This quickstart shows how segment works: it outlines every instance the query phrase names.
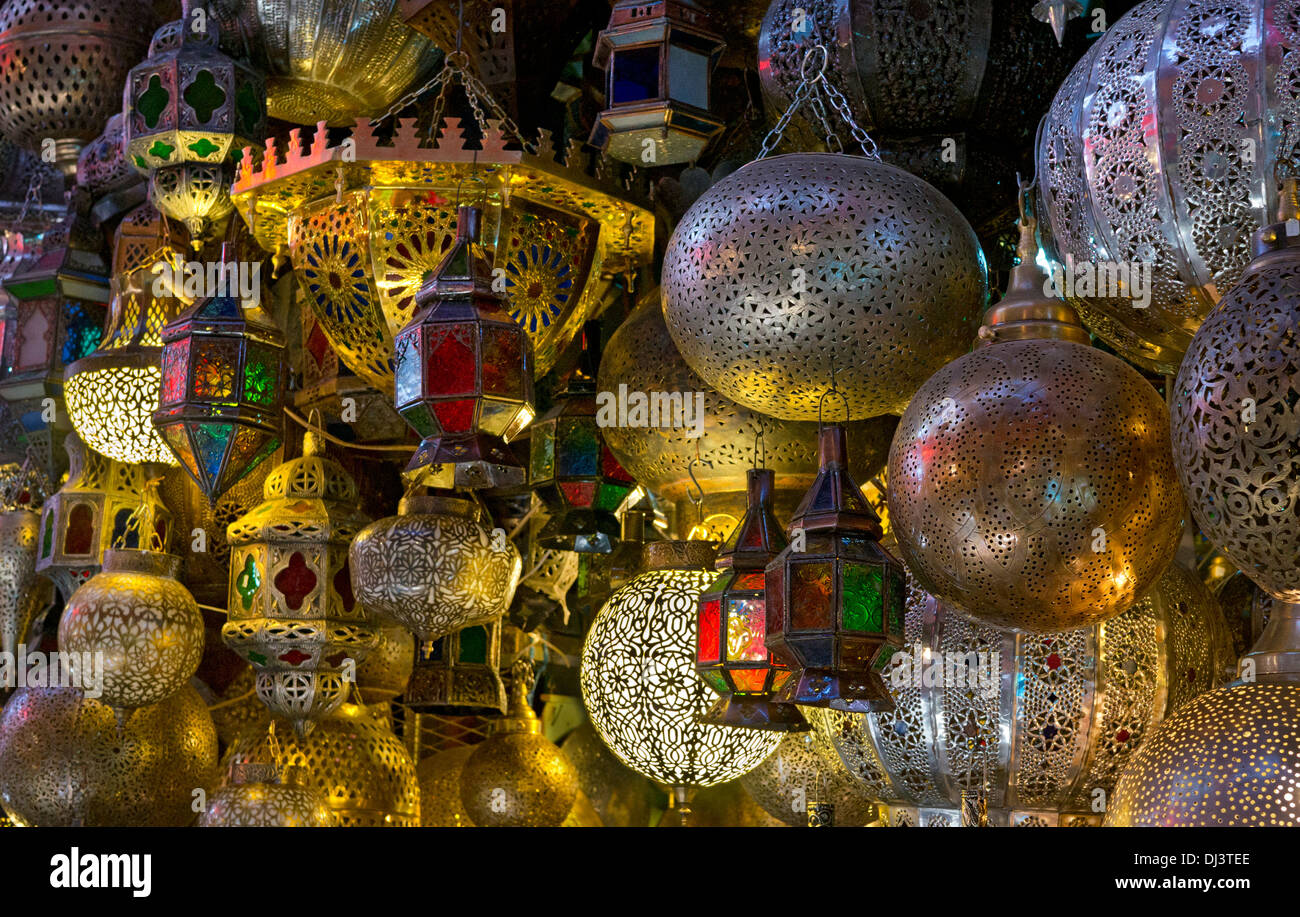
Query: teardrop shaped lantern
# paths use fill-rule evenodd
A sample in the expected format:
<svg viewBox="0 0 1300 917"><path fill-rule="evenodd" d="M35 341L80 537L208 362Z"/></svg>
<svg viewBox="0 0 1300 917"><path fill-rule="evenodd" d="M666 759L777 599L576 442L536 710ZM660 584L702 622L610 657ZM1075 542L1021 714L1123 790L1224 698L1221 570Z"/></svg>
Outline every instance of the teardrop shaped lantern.
<svg viewBox="0 0 1300 917"><path fill-rule="evenodd" d="M510 316L504 295L494 292L491 264L478 243L481 212L477 207L459 207L456 238L441 264L416 295L417 312L395 338L396 408L423 440L407 470L437 466L425 482L433 486L468 488L513 486L525 483L525 471L506 444L533 419L532 341Z"/></svg>
<svg viewBox="0 0 1300 917"><path fill-rule="evenodd" d="M757 467L748 472L748 505L746 514L721 548L716 565L720 575L702 594L698 608L697 670L720 697L700 721L783 731L803 731L810 727L794 705L774 703L773 694L782 690L792 674L787 664L773 657L765 646L766 626L765 568L788 543L771 509L775 472Z"/></svg>
<svg viewBox="0 0 1300 917"><path fill-rule="evenodd" d="M621 527L614 513L634 484L604 440L598 405L596 380L598 324L590 321L583 329L580 361L556 399L556 405L530 427L530 483L554 514L537 536L540 547L583 553L609 553L617 542Z"/></svg>
<svg viewBox="0 0 1300 917"><path fill-rule="evenodd" d="M776 658L798 671L776 696L781 702L862 712L893 707L880 671L902 643L906 589L905 568L880 545L881 523L849 473L845 428L834 424L823 427L819 435L820 472L796 512L789 527L790 542L766 568L767 646Z"/></svg>
<svg viewBox="0 0 1300 917"><path fill-rule="evenodd" d="M359 509L356 483L339 464L325 455L315 432L304 434L303 455L278 466L264 484L264 502L228 527L231 556L227 622L221 631L225 643L255 668L257 695L272 712L289 720L299 737L306 736L318 720L338 708L346 696L344 675L349 659L359 663L379 639L361 604L353 599L348 563L348 545L368 519Z"/></svg>
<svg viewBox="0 0 1300 917"><path fill-rule="evenodd" d="M242 299L235 287L236 265L231 244L222 244L222 270L216 294L201 298L162 330L162 384L152 424L211 503L280 447L283 436L283 404L286 371L283 334L260 304L260 289L254 290L255 299Z"/></svg>
<svg viewBox="0 0 1300 917"><path fill-rule="evenodd" d="M190 0L182 0L182 18L162 26L154 35L147 58L130 70L124 93L126 119L124 145L133 167L149 179L150 200L161 213L186 225L196 251L215 227L235 210L230 195L235 155L264 133L266 125L266 89L263 77L251 67L220 51L217 20Z"/></svg>

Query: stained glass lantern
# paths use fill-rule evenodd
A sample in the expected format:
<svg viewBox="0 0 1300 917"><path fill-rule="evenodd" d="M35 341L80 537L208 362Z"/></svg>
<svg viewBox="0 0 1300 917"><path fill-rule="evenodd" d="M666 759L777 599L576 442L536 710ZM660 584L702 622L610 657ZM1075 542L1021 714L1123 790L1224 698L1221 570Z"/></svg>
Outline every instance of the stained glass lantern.
<svg viewBox="0 0 1300 917"><path fill-rule="evenodd" d="M63 485L46 500L42 511L36 571L54 582L66 601L83 584L100 571L104 552L118 539L126 549L141 548L137 533L128 529L127 522L142 500L157 499L144 486L147 474L144 466L118 462L86 448L77 435L73 432L64 439L64 447L69 457L69 474ZM155 528L164 545L170 536L171 512L159 501L152 508Z"/></svg>
<svg viewBox="0 0 1300 917"><path fill-rule="evenodd" d="M418 644L415 663L404 698L406 705L416 709L435 707L456 710L505 712L507 701L504 683L500 674L502 620L496 620L467 627L432 641L423 641Z"/></svg>
<svg viewBox="0 0 1300 917"><path fill-rule="evenodd" d="M353 599L348 562L348 544L369 519L358 510L357 484L338 463L324 455L315 432L304 434L303 456L282 464L269 475L263 489L264 502L228 527L231 554L227 622L222 631L224 642L255 668L258 698L274 713L289 720L300 737L344 701L349 659L359 663L379 640L361 604Z"/></svg>
<svg viewBox="0 0 1300 917"><path fill-rule="evenodd" d="M231 279L226 290L200 299L163 329L162 378L158 409L153 416L154 426L211 503L277 449L282 441L285 374L283 334L259 303L239 299ZM233 278L236 266L228 243L221 248L226 278Z"/></svg>
<svg viewBox="0 0 1300 917"><path fill-rule="evenodd" d="M710 111L710 79L726 43L712 30L707 13L693 0L620 0L614 6L608 27L599 34L593 64L608 73L606 103L589 142L619 161L654 166L696 161L712 138L721 132L726 121Z"/></svg>
<svg viewBox="0 0 1300 917"><path fill-rule="evenodd" d="M463 488L512 486L524 483L524 471L506 443L533 419L532 343L521 327L510 317L504 296L494 291L491 264L478 243L482 212L473 206L458 209L457 235L445 258L416 296L417 312L396 337L396 408L424 441L407 467L409 471L433 465L451 467L434 471L430 484Z"/></svg>
<svg viewBox="0 0 1300 917"><path fill-rule="evenodd" d="M893 704L880 672L902 643L906 590L905 568L878 543L882 535L879 519L848 472L845 430L841 425L826 425L819 433L820 472L789 525L791 542L766 568L766 645L774 657L799 672L777 694L778 701L859 712L891 709Z"/></svg>
<svg viewBox="0 0 1300 917"><path fill-rule="evenodd" d="M197 9L191 0L182 0L182 19L164 25L155 33L147 58L130 71L124 93L126 154L134 167L149 178L151 202L161 213L186 225L196 251L216 223L234 213L230 193L234 157L266 130L266 90L263 78L251 67L224 54L218 47L219 31L215 17Z"/></svg>
<svg viewBox="0 0 1300 917"><path fill-rule="evenodd" d="M784 731L801 731L810 728L794 705L773 703L773 694L781 690L792 675L791 668L771 655L765 645L766 620L765 567L787 544L782 528L771 511L775 476L771 469L751 469L748 474L748 511L723 546L716 561L719 575L701 596L698 607L697 669L705 681L720 697L702 718L703 722Z"/></svg>
<svg viewBox="0 0 1300 917"><path fill-rule="evenodd" d="M596 392L596 349L593 342L598 335L598 326L591 322L584 330L582 357L553 408L532 426L530 433L530 484L554 514L537 537L541 547L585 553L609 553L617 542L621 527L614 513L635 484L605 442L599 425Z"/></svg>

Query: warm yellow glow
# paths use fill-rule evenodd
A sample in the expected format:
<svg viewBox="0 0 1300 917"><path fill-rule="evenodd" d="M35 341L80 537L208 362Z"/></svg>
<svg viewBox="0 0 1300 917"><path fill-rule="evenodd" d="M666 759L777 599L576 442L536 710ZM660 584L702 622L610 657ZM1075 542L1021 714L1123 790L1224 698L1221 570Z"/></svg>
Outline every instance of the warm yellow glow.
<svg viewBox="0 0 1300 917"><path fill-rule="evenodd" d="M64 385L65 399L73 426L87 446L105 456L127 464L159 462L174 466L179 463L154 429L151 418L157 404L162 371L156 366L134 367L123 366L87 370L68 377Z"/></svg>

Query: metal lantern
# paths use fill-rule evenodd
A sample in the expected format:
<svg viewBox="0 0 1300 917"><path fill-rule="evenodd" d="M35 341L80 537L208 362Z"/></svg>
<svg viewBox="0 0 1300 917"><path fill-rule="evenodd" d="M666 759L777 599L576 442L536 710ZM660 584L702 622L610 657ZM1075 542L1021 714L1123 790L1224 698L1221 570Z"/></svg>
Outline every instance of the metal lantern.
<svg viewBox="0 0 1300 917"><path fill-rule="evenodd" d="M415 639L408 629L394 622L379 619L372 622L378 636L377 644L356 669L356 686L363 703L368 705L392 701L404 693L413 669L416 646Z"/></svg>
<svg viewBox="0 0 1300 917"><path fill-rule="evenodd" d="M466 814L474 825L486 827L558 827L569 814L579 793L577 773L563 751L543 735L541 722L528 704L528 699L533 683L531 663L517 662L513 668L509 707L505 715L493 723L492 730L484 741L475 745L461 767L459 793Z"/></svg>
<svg viewBox="0 0 1300 917"><path fill-rule="evenodd" d="M482 211L473 207L459 207L456 236L444 259L416 296L416 313L395 338L396 408L423 440L407 467L408 472L435 464L453 466L445 485L466 488L496 487L523 484L526 475L506 443L533 419L532 342L509 314L503 296L495 292L490 264L478 243Z"/></svg>
<svg viewBox="0 0 1300 917"><path fill-rule="evenodd" d="M518 550L504 532L485 525L482 507L473 500L452 494L406 497L399 505L399 515L375 521L358 533L349 550L353 592L369 612L389 619L411 630L423 641L431 641L461 629L498 620L508 610L519 581L522 563Z"/></svg>
<svg viewBox="0 0 1300 917"><path fill-rule="evenodd" d="M587 319L598 310L612 286L614 274L651 262L654 226L652 214L609 178L592 178L577 143L560 156L543 134L533 153L505 147L508 139L496 125L485 123L480 147L467 149L459 119L446 120L434 146L423 143L414 123L399 124L391 144L364 120L357 123L350 138L332 145L319 125L310 145L294 129L284 150L270 139L258 162L248 149L233 189L235 203L265 250L288 252L303 294L342 361L377 390L393 392L393 336L410 322L418 290L442 261L456 233L458 190L473 189L483 209L481 241L501 279L511 315L533 340L535 374L544 374Z"/></svg>
<svg viewBox="0 0 1300 917"><path fill-rule="evenodd" d="M135 187L142 181L127 158L124 150L125 122L122 111L117 111L108 118L101 133L79 153L77 163L77 184L87 190L96 203L91 212L97 217L111 218L126 210L140 210ZM139 219L125 218L129 225ZM103 198L113 198L106 202Z"/></svg>
<svg viewBox="0 0 1300 917"><path fill-rule="evenodd" d="M370 0L362 5L350 0L210 0L209 7L234 45L247 49L255 65L267 74L267 108L272 118L299 124L313 124L322 117L332 126L346 126L359 117L378 117L430 71L438 56L428 40L403 23L399 0Z"/></svg>
<svg viewBox="0 0 1300 917"><path fill-rule="evenodd" d="M614 5L608 27L598 35L593 64L608 73L605 104L589 142L615 159L635 165L657 166L694 162L725 125L725 119L710 111L710 78L726 43L713 31L707 12L692 0L620 0Z"/></svg>
<svg viewBox="0 0 1300 917"><path fill-rule="evenodd" d="M417 774L420 790L420 823L422 827L473 827L473 823L466 812L460 798L460 778L464 762L474 750L474 745L463 745L436 752L422 759L417 766Z"/></svg>
<svg viewBox="0 0 1300 917"><path fill-rule="evenodd" d="M676 534L682 536L699 521L728 533L745 514L748 472L756 439L761 435L768 467L774 472L774 511L783 518L791 514L817 475L816 422L778 420L751 411L713 391L682 359L664 322L658 287L649 287L639 296L639 304L616 330L605 347L598 374L598 389L631 403L633 393L671 397L676 392L692 410L681 425L640 426L622 425L604 427L602 435L619 462L638 482L674 509ZM855 480L867 481L883 467L897 420L889 416L846 424ZM697 493L693 478L704 492L698 514L690 498ZM696 405L704 407L696 417Z"/></svg>
<svg viewBox="0 0 1300 917"><path fill-rule="evenodd" d="M1300 760L1300 604L1277 602L1261 638L1241 662L1241 677L1230 685L1202 695L1173 714L1141 748L1119 778L1106 819L1107 826L1300 826L1296 797Z"/></svg>
<svg viewBox="0 0 1300 917"><path fill-rule="evenodd" d="M199 820L199 827L332 827L337 824L323 792L305 785L301 767L286 768L283 777L273 765L238 762L231 766L229 782L213 794Z"/></svg>
<svg viewBox="0 0 1300 917"><path fill-rule="evenodd" d="M309 736L281 739L278 761L283 768L302 767L304 785L324 795L339 827L418 827L420 794L414 762L398 737L393 733L385 705L370 707L346 703L321 719ZM267 728L264 722L249 727L227 750L224 762L227 766L248 762L257 763L267 760Z"/></svg>
<svg viewBox="0 0 1300 917"><path fill-rule="evenodd" d="M339 464L325 456L316 434L309 431L304 436L302 457L285 462L270 473L263 488L264 502L228 527L231 552L227 624L222 629L224 642L256 668L258 697L272 712L289 720L300 738L308 734L317 721L339 707L345 697L345 674L375 646L378 638L361 604L353 596L348 563L347 545L368 520L359 510L356 484Z"/></svg>
<svg viewBox="0 0 1300 917"><path fill-rule="evenodd" d="M1184 514L1167 433L1168 410L1151 384L1122 360L1093 348L1076 314L1066 303L1043 296L1043 274L1036 268L1033 219L1022 219L1020 253L1007 296L989 311L974 351L942 368L923 386L904 415L890 450L888 499L891 522L902 557L923 586L980 621L1035 632L1057 631L1097 623L1124 611L1152 586L1174 557Z"/></svg>
<svg viewBox="0 0 1300 917"><path fill-rule="evenodd" d="M1136 300L1124 290L1082 288L1070 300L1090 329L1129 360L1167 374L1175 373L1194 333L1218 301L1240 279L1251 257L1251 232L1268 222L1276 190L1272 162L1293 155L1292 113L1300 87L1300 32L1290 0L1226 4L1218 0L1143 3L1109 26L1060 87L1042 129L1036 158L1050 255L1068 267L1087 269L1099 265L1147 265L1149 301Z"/></svg>
<svg viewBox="0 0 1300 917"><path fill-rule="evenodd" d="M123 219L115 234L111 300L107 325L96 350L67 365L64 370L64 396L73 426L85 444L105 457L128 464L159 463L174 465L178 462L153 426L152 418L157 405L161 380L162 330L179 312L182 302L172 295L154 295L152 269L161 260L174 255L165 240L161 217L150 204L142 204Z"/></svg>
<svg viewBox="0 0 1300 917"><path fill-rule="evenodd" d="M184 827L194 822L194 790L216 784L217 734L203 700L195 689L187 685L161 703L138 709L120 722L108 706L86 696L81 689L64 687L20 688L0 713L0 804L17 825L43 827Z"/></svg>
<svg viewBox="0 0 1300 917"><path fill-rule="evenodd" d="M35 617L49 602L49 587L37 575L35 564L37 555L39 522L43 493L39 477L29 469L9 466L0 470L0 649L12 656L25 639Z"/></svg>
<svg viewBox="0 0 1300 917"><path fill-rule="evenodd" d="M865 788L848 773L830 741L822 732L813 731L787 735L775 751L756 768L740 778L741 784L757 804L770 815L789 826L813 827L810 818L815 812L821 821L829 820L830 826L861 827L876 819L876 807Z"/></svg>
<svg viewBox="0 0 1300 917"><path fill-rule="evenodd" d="M638 773L676 788L705 787L736 778L759 764L780 742L780 733L698 722L697 718L712 706L712 692L695 669L699 596L715 577L712 568L716 546L707 542L670 541L645 545L646 570L613 594L592 623L583 647L580 675L582 697L593 725L618 758Z"/></svg>
<svg viewBox="0 0 1300 917"><path fill-rule="evenodd" d="M52 152L65 176L74 175L81 144L96 138L111 114L121 109L120 89L130 68L145 53L157 16L150 0L124 0L107 6L95 0L17 0L3 4L0 20L0 134L34 153ZM47 150L46 141L53 141L53 150Z"/></svg>
<svg viewBox="0 0 1300 917"><path fill-rule="evenodd" d="M1173 564L1139 603L1102 624L1065 632L1024 635L971 621L927 593L909 577L904 649L883 673L896 706L893 711L865 714L812 710L813 727L829 738L858 784L882 807L882 821L893 826L960 826L964 804L979 801L993 825L1097 825L1113 805L1116 780L1135 762L1165 716L1198 703L1193 699L1220 683L1232 648L1213 597L1192 572Z"/></svg>
<svg viewBox="0 0 1300 917"><path fill-rule="evenodd" d="M879 672L901 644L905 601L905 569L878 543L882 535L879 520L848 473L846 437L842 426L828 425L819 433L820 472L792 519L789 530L791 541L766 567L766 645L776 659L797 670L776 696L780 702L857 711L885 709L892 703Z"/></svg>
<svg viewBox="0 0 1300 917"><path fill-rule="evenodd" d="M163 214L185 225L197 251L214 227L234 211L229 195L234 158L266 129L265 85L259 72L220 51L218 22L190 0L182 0L182 18L161 27L151 41L148 58L131 69L124 91L125 133L123 146L132 165L150 180L150 201Z"/></svg>
<svg viewBox="0 0 1300 917"><path fill-rule="evenodd" d="M283 436L283 404L286 372L283 334L259 303L242 300L233 288L236 267L229 243L222 244L223 275L227 288L200 299L162 329L162 381L152 424L211 503L280 447Z"/></svg>
<svg viewBox="0 0 1300 917"><path fill-rule="evenodd" d="M667 326L683 358L712 388L749 409L787 420L817 420L819 399L834 383L848 401L848 418L857 419L901 412L927 376L967 350L987 289L985 263L974 233L958 209L930 185L906 172L861 155L799 153L760 159L715 182L687 211L668 242L662 274L663 308Z"/></svg>
<svg viewBox="0 0 1300 917"><path fill-rule="evenodd" d="M606 443L597 399L595 341L599 334L599 326L589 322L583 333L581 360L558 395L554 407L531 426L529 483L554 514L537 536L540 547L588 553L610 553L616 544L621 527L614 514L635 484Z"/></svg>
<svg viewBox="0 0 1300 917"><path fill-rule="evenodd" d="M793 705L773 703L772 696L783 688L793 673L787 665L770 654L765 645L766 626L765 567L788 543L771 507L774 473L769 469L751 469L748 474L748 504L746 514L721 548L716 565L720 575L701 595L698 610L697 670L709 686L720 696L701 721L782 731L807 730L807 722Z"/></svg>
<svg viewBox="0 0 1300 917"><path fill-rule="evenodd" d="M1196 523L1219 549L1269 594L1285 602L1300 603L1300 439L1296 406L1300 396L1300 282L1293 276L1300 263L1300 242L1294 222L1300 215L1296 178L1286 180L1277 222L1260 229L1255 238L1255 256L1236 285L1226 293L1198 331L1179 370L1171 403L1171 426L1178 473Z"/></svg>
<svg viewBox="0 0 1300 917"><path fill-rule="evenodd" d="M404 699L406 704L414 709L439 708L474 711L493 710L504 714L507 704L506 691L500 672L503 621L499 617L487 623L468 626L445 636L429 641L422 641L417 645L415 662Z"/></svg>
<svg viewBox="0 0 1300 917"><path fill-rule="evenodd" d="M205 640L204 622L194 598L177 579L181 557L163 552L156 541L136 549L117 547L104 550L102 571L85 583L69 598L59 623L59 649L70 654L71 671L85 684L90 669L77 660L99 657L102 694L97 699L119 712L161 702L187 685L201 663Z"/></svg>

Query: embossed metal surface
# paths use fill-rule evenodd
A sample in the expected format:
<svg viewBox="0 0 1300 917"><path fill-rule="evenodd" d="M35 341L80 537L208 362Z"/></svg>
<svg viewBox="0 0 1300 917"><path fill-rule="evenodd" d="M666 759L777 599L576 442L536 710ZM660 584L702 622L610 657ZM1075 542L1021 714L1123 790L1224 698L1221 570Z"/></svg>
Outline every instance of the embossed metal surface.
<svg viewBox="0 0 1300 917"><path fill-rule="evenodd" d="M1293 156L1300 106L1300 4L1293 0L1146 0L1108 28L1064 82L1048 112L1037 154L1045 235L1059 260L1071 255L1077 262L1151 262L1153 266L1150 307L1138 308L1128 298L1096 297L1072 299L1090 329L1128 359L1166 373L1174 372L1195 331L1217 301L1240 277L1250 257L1250 233L1268 219L1266 209L1274 191L1272 164L1278 156Z"/></svg>
<svg viewBox="0 0 1300 917"><path fill-rule="evenodd" d="M618 758L638 773L672 786L710 786L738 777L759 764L780 743L780 733L697 723L696 717L710 708L715 696L696 671L696 611L700 594L715 577L711 570L699 569L655 569L642 574L615 592L594 620L583 645L580 678L583 701L598 733Z"/></svg>
<svg viewBox="0 0 1300 917"><path fill-rule="evenodd" d="M198 827L334 827L335 820L323 794L316 789L281 783L274 779L275 768L268 765L237 765L232 780L214 792L198 822Z"/></svg>
<svg viewBox="0 0 1300 917"><path fill-rule="evenodd" d="M684 359L712 388L750 409L787 420L817 421L819 400L830 387L832 369L853 420L902 411L926 377L970 348L987 290L985 264L973 231L955 206L927 183L897 168L860 156L803 153L775 156L749 164L713 185L688 209L668 243L662 274L663 309L668 328ZM845 404L837 399L827 409L842 413Z"/></svg>
<svg viewBox="0 0 1300 917"><path fill-rule="evenodd" d="M72 688L22 688L11 698L0 717L0 803L16 824L44 827L105 826L182 827L196 819L192 806L195 788L209 789L216 783L217 735L199 692L187 685L162 703L134 710L119 724L110 708Z"/></svg>
<svg viewBox="0 0 1300 917"><path fill-rule="evenodd" d="M1018 825L1028 818L1047 824L1099 823L1101 815L1093 809L1096 789L1109 794L1123 768L1169 711L1179 709L1220 682L1232 646L1213 597L1193 574L1173 564L1150 593L1125 613L1098 626L1060 633L1024 635L973 622L952 612L910 580L905 647L914 656L920 648L931 661L966 658L967 654L990 653L991 691L922 673L890 688L897 706L893 712L852 714L813 710L814 727L829 737L851 773L889 810L889 824L958 825L963 792L977 791L987 779L990 816L994 823Z"/></svg>
<svg viewBox="0 0 1300 917"><path fill-rule="evenodd" d="M760 415L716 393L682 359L664 321L657 288L650 287L639 298L639 305L614 333L605 347L597 378L599 391L617 394L623 384L629 392L703 394L702 436L694 438L694 427L662 424L656 427L609 426L601 432L623 467L640 483L663 499L678 504L679 534L696 521L686 495L693 489L689 474L690 462L698 455L701 461L693 471L705 493L704 513L731 513L733 526L743 516L747 469L754 467L755 440L761 429L765 466L776 472L775 503L778 518L787 520L818 473L816 422L779 420ZM892 416L847 423L852 475L859 481L868 481L883 465L897 421Z"/></svg>
<svg viewBox="0 0 1300 917"><path fill-rule="evenodd" d="M1194 518L1210 540L1265 591L1290 603L1300 602L1300 278L1296 274L1299 248L1287 246L1253 261L1237 286L1227 293L1197 332L1176 378L1171 415L1171 427L1178 472Z"/></svg>
<svg viewBox="0 0 1300 917"><path fill-rule="evenodd" d="M1068 341L1026 340L991 344L946 365L923 386L902 419L890 453L889 515L903 557L921 585L985 622L1032 631L1057 631L1099 622L1128 608L1154 583L1172 559L1182 525L1182 501L1165 426L1169 412L1153 387L1129 365L1099 350Z"/></svg>
<svg viewBox="0 0 1300 917"><path fill-rule="evenodd" d="M740 779L742 785L758 805L770 815L789 826L808 827L810 803L830 803L835 826L860 827L875 819L875 807L865 788L850 775L824 732L813 731L786 735L777 749L760 764Z"/></svg>

